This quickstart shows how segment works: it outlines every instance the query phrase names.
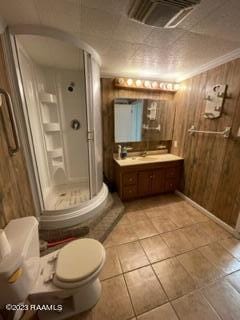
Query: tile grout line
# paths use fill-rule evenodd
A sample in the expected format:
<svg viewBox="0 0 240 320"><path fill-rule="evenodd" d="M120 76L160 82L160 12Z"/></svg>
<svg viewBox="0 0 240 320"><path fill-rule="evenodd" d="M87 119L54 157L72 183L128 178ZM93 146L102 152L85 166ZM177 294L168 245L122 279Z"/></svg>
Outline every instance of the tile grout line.
<svg viewBox="0 0 240 320"><path fill-rule="evenodd" d="M137 317L133 303L129 289L127 283L126 279L125 279L123 267L121 260L120 260L117 248L116 249L117 256L120 264L121 271L122 269L122 274L121 274L123 278L127 291L130 302L134 315L134 317ZM129 319L131 319L130 317Z"/></svg>
<svg viewBox="0 0 240 320"><path fill-rule="evenodd" d="M169 297L168 297L167 293L164 288L161 282L154 269L151 262L149 257L148 257L147 253L141 243L141 242L140 240L140 245L142 248L142 249L144 252L150 264L152 270L163 291L166 296L167 300L167 302L166 303L170 301Z"/></svg>
<svg viewBox="0 0 240 320"><path fill-rule="evenodd" d="M151 263L150 259L147 254L142 244L142 240L151 238L159 236L169 249L171 249L161 236L161 234L170 233L182 229L193 226L194 225L204 223L202 222L197 222L171 231L155 234L157 235L150 236L143 238L139 238L139 237L135 240L124 243L120 243L109 246L111 248L116 248L117 254L118 259L122 273L102 280L103 281L117 277L122 274L124 280L132 308L134 315L136 318L142 315L168 303L170 304L177 318L180 319L180 317L177 313L174 307L172 302L179 299L194 293L195 292L200 292L200 293L210 306L214 313L222 319L218 314L214 308L205 296L201 291L205 288L220 281L227 281L234 289L236 291L240 294L240 293L230 282L226 277L239 271L239 270L232 271L231 273L225 273L224 271L221 277L212 281L205 283L201 286L199 286L195 289L177 298L170 300L162 285L160 280L157 275L153 267L155 263L156 264L161 262L172 258L176 258L182 266L190 278L193 279L189 273L181 263L178 258L180 255L185 254L191 252L195 250L201 253L202 256L204 256L199 249L203 247L209 246L210 244L217 243L227 251L230 255L234 257L231 253L220 244L221 241L232 238L229 234L229 238L223 237L224 238L215 239L206 244L200 246L194 247L194 248L167 258ZM131 244L132 243L138 243L143 251L149 263L147 266L151 266L151 268L161 287L167 298L167 301L159 306L153 308L145 312L138 315L136 314L130 293L125 277L127 273L146 267L146 265L124 272L122 264L119 258L117 248L127 244ZM218 267L206 258L209 263L216 269ZM147 216L148 221L152 219ZM190 243L193 244L186 235ZM128 318L132 320L132 317Z"/></svg>

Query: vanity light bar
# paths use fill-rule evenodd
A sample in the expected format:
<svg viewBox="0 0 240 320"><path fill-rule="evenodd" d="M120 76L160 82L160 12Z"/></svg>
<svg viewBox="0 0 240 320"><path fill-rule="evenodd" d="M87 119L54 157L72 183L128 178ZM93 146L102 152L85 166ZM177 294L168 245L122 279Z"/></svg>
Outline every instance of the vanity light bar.
<svg viewBox="0 0 240 320"><path fill-rule="evenodd" d="M162 82L155 80L146 80L127 78L115 78L114 83L115 83L115 87L125 88L142 89L147 90L166 91L176 92L180 89L180 85L179 83L167 82Z"/></svg>

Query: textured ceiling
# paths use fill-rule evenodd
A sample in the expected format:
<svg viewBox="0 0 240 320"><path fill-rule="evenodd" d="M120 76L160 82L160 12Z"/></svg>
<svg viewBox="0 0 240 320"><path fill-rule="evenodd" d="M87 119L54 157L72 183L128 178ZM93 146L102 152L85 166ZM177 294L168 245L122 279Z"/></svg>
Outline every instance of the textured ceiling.
<svg viewBox="0 0 240 320"><path fill-rule="evenodd" d="M100 54L103 62L102 69L103 74L127 75L153 77L161 79L175 79L186 73L190 73L201 66L240 47L240 0L202 0L200 4L186 20L180 24L178 28L169 30L165 29L159 29L137 23L127 19L127 10L130 0L9 0L0 0L0 14L10 25L17 24L33 24L51 26L74 34L94 47Z"/></svg>

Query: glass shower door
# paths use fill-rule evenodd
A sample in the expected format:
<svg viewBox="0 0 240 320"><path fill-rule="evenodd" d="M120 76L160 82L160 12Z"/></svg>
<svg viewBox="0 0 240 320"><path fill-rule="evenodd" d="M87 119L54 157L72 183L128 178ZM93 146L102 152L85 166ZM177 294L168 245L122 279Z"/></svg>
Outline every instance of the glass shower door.
<svg viewBox="0 0 240 320"><path fill-rule="evenodd" d="M79 206L91 197L90 187L88 133L86 90L84 56L84 52L80 49L61 41L52 38L34 35L16 35L16 41L19 66L23 91L25 120L28 131L28 137L32 148L32 157L35 162L35 174L39 184L43 207L42 209L50 212L70 209Z"/></svg>

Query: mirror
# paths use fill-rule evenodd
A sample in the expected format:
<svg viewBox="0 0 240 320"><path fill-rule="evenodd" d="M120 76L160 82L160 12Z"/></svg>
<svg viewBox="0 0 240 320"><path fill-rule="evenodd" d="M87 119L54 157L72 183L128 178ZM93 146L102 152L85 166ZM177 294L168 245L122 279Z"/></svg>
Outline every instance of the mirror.
<svg viewBox="0 0 240 320"><path fill-rule="evenodd" d="M156 141L171 140L172 136L174 117L174 106L172 101L166 100L138 99L119 98L114 100L114 123L115 141L116 143L131 142L137 142L149 140L150 141Z"/></svg>

